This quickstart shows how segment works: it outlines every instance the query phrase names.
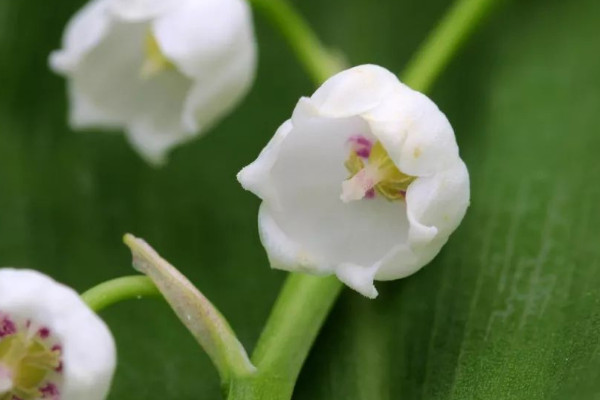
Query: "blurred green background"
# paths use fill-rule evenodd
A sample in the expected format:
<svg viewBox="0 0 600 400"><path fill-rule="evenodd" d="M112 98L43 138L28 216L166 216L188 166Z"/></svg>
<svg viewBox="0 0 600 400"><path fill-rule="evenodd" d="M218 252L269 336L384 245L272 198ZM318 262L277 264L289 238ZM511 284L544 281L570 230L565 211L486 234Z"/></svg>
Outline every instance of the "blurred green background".
<svg viewBox="0 0 600 400"><path fill-rule="evenodd" d="M295 396L299 400L471 399L600 399L600 125L600 3L596 0L529 0L509 2L495 13L443 75L431 95L452 122L472 179L472 205L465 221L433 264L406 280L378 284L381 294L374 302L346 289L331 315L300 377ZM82 291L106 279L132 273L128 251L121 243L122 234L129 231L145 238L182 271L223 311L247 348L255 343L285 274L270 270L257 236L256 219L258 200L239 186L234 174L254 158L281 122L289 116L297 99L315 90L285 44L260 15L255 15L261 55L257 81L245 103L207 136L175 151L165 169L154 169L143 163L119 134L75 133L67 129L65 83L47 69L47 55L58 46L66 20L83 4L82 0L0 0L0 264L37 268ZM114 331L119 347L119 365L111 399L219 399L218 377L204 354L160 299L123 303L102 313ZM451 2L446 0L297 0L296 4L327 44L343 50L352 64L373 62L399 71Z"/></svg>

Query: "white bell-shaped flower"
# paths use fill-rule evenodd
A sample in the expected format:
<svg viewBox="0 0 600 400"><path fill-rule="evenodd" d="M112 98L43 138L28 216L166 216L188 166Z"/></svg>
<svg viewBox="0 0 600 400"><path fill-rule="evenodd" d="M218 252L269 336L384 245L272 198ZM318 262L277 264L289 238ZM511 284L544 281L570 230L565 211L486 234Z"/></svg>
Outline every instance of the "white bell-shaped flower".
<svg viewBox="0 0 600 400"><path fill-rule="evenodd" d="M107 397L116 363L115 346L112 335L101 319L87 307L75 291L36 271L1 268L0 273L0 399L19 400L101 400Z"/></svg>
<svg viewBox="0 0 600 400"><path fill-rule="evenodd" d="M407 87L386 69L373 65L364 65L341 72L329 79L309 98L301 98L290 119L283 123L257 159L238 174L240 183L263 200L259 213L259 235L274 268L318 274L334 274L350 287L371 298L378 296L373 281L398 279L412 274L429 262L439 251L462 220L469 203L469 174L460 157L452 128L446 117L428 97Z"/></svg>
<svg viewBox="0 0 600 400"><path fill-rule="evenodd" d="M253 82L256 66L256 47L250 8L244 0L93 0L74 16L66 28L62 49L51 54L50 63L52 69L68 78L71 126L76 129L92 127L124 129L132 145L148 161L157 164L163 162L169 149L206 131L236 105L246 93Z"/></svg>

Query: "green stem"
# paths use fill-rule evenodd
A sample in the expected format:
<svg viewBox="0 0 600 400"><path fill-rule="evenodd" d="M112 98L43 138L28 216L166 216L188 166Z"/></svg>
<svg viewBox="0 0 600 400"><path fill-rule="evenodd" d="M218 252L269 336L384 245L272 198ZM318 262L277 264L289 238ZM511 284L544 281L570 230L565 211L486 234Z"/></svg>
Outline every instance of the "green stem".
<svg viewBox="0 0 600 400"><path fill-rule="evenodd" d="M294 387L302 366L325 320L343 287L342 283L335 276L323 277L291 273L287 279L281 291L253 354L252 361L258 370L257 374L241 379L234 379L229 390L229 399L245 399L278 400L291 398Z"/></svg>
<svg viewBox="0 0 600 400"><path fill-rule="evenodd" d="M91 309L98 312L109 306L122 301L130 299L137 299L145 297L149 297L162 296L151 280L144 276L129 276L118 278L104 282L90 289L81 295L82 299L86 302Z"/></svg>
<svg viewBox="0 0 600 400"><path fill-rule="evenodd" d="M289 44L310 77L316 84L320 84L331 76L343 69L341 59L333 54L325 48L308 24L293 7L287 0L248 0L257 10L263 13L282 34Z"/></svg>
<svg viewBox="0 0 600 400"><path fill-rule="evenodd" d="M460 0L455 3L409 62L402 75L404 82L416 90L423 92L427 92L453 57L483 20L500 0Z"/></svg>

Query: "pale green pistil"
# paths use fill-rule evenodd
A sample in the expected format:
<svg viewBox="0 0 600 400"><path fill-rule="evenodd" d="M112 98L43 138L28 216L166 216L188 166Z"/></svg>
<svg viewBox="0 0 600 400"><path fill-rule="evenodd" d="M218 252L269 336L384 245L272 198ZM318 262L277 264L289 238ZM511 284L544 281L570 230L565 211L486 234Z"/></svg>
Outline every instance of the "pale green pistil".
<svg viewBox="0 0 600 400"><path fill-rule="evenodd" d="M12 400L13 396L25 400L34 400L41 396L40 387L46 380L49 374L55 371L60 366L60 352L49 348L36 337L29 337L24 333L17 333L1 338L0 343L0 400Z"/></svg>
<svg viewBox="0 0 600 400"><path fill-rule="evenodd" d="M352 151L349 157L345 163L346 168L351 174L350 178L346 180L342 183L342 192L341 197L342 201L347 202L358 200L374 196L376 192L391 201L404 199L407 188L416 178L412 176L405 174L397 168L383 147L380 142L375 142L370 150L366 163L356 151Z"/></svg>

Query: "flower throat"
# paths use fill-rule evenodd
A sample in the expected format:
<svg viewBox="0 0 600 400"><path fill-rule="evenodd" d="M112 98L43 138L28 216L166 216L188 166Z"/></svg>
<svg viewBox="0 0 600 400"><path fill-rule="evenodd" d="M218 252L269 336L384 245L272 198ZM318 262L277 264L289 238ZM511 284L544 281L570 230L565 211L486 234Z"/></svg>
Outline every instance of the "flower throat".
<svg viewBox="0 0 600 400"><path fill-rule="evenodd" d="M175 67L171 61L164 55L153 33L149 31L146 35L145 40L145 59L141 68L140 75L142 78L147 79L154 77L164 71L175 69Z"/></svg>
<svg viewBox="0 0 600 400"><path fill-rule="evenodd" d="M378 141L373 144L370 140L362 136L358 135L350 138L351 152L345 163L345 167L350 172L350 177L342 183L342 201L347 202L358 200L365 198L373 198L378 194L390 201L404 200L407 188L416 178L401 172L395 165L385 150L382 144Z"/></svg>
<svg viewBox="0 0 600 400"><path fill-rule="evenodd" d="M61 371L61 355L59 346L50 347L44 342L51 333L45 328L40 329L36 332L28 329L19 332L14 323L9 319L0 315L0 362L0 400L16 400L59 399L58 387L48 379Z"/></svg>

